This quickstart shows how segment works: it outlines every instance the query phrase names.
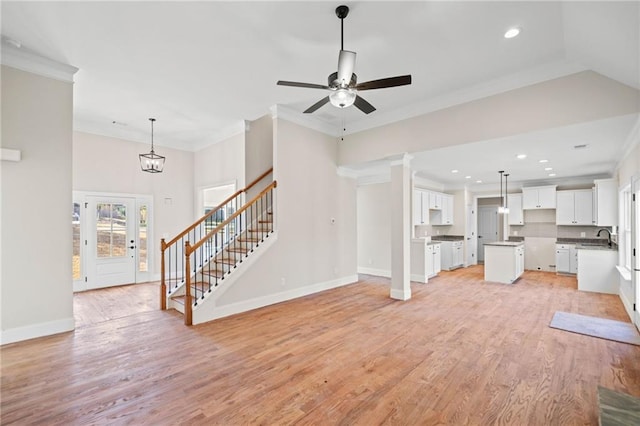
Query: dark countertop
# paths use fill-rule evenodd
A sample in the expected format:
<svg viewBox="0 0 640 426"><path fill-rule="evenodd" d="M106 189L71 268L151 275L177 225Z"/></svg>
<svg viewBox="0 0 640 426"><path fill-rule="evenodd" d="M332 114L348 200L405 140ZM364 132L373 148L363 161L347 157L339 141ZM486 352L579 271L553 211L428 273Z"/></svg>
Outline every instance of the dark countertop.
<svg viewBox="0 0 640 426"><path fill-rule="evenodd" d="M509 236L508 241L515 242L524 242L525 237L519 236Z"/></svg>
<svg viewBox="0 0 640 426"><path fill-rule="evenodd" d="M599 244L606 245L608 240L603 238L557 238L555 243L562 244Z"/></svg>
<svg viewBox="0 0 640 426"><path fill-rule="evenodd" d="M464 236L450 235L435 235L437 236L432 236L432 241L462 241L464 240Z"/></svg>

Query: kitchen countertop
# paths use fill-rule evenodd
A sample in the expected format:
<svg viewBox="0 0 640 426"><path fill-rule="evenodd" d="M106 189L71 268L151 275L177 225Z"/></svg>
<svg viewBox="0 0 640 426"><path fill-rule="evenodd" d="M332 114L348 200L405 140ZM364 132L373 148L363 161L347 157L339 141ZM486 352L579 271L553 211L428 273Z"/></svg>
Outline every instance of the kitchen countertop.
<svg viewBox="0 0 640 426"><path fill-rule="evenodd" d="M450 235L435 235L437 236L432 236L432 240L435 241L462 241L464 240L464 236Z"/></svg>
<svg viewBox="0 0 640 426"><path fill-rule="evenodd" d="M497 242L486 243L483 245L488 246L496 246L515 247L520 246L524 244L524 242L518 241L495 241Z"/></svg>
<svg viewBox="0 0 640 426"><path fill-rule="evenodd" d="M603 244L579 244L579 243L575 245L575 246L577 250L589 250L610 251L616 251L618 250L617 245L613 244L610 248L607 244L601 245Z"/></svg>

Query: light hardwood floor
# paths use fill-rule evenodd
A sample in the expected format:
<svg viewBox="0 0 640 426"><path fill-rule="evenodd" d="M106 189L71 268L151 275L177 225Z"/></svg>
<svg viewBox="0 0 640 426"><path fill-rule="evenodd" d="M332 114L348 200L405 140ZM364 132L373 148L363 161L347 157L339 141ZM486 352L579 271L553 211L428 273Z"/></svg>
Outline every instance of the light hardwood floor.
<svg viewBox="0 0 640 426"><path fill-rule="evenodd" d="M389 299L389 280L365 275L355 284L197 326L185 327L176 311L150 311L82 327L71 333L2 346L2 424L271 424L396 424L400 425L469 424L557 425L598 424L597 384L640 397L640 347L552 329L547 326L556 310L628 321L618 296L577 292L574 279L541 272L526 272L514 286L482 282L482 266L442 273L427 284L412 284L413 298L405 303Z"/></svg>

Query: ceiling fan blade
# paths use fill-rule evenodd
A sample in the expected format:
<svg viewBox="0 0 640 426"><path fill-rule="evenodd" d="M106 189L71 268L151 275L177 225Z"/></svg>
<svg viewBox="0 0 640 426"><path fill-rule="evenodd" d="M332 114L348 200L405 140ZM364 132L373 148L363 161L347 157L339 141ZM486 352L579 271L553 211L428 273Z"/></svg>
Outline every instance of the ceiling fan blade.
<svg viewBox="0 0 640 426"><path fill-rule="evenodd" d="M366 114L368 114L376 110L376 108L374 107L368 102L358 95L357 94L354 104L356 107Z"/></svg>
<svg viewBox="0 0 640 426"><path fill-rule="evenodd" d="M356 53L351 51L341 50L339 56L337 75L337 79L340 84L345 86L349 85L354 69L355 65Z"/></svg>
<svg viewBox="0 0 640 426"><path fill-rule="evenodd" d="M329 96L327 96L314 104L306 110L305 109L304 113L312 113L330 101Z"/></svg>
<svg viewBox="0 0 640 426"><path fill-rule="evenodd" d="M355 86L357 90L368 90L401 86L411 84L412 80L410 75L405 75L403 76L399 76L370 81L361 83Z"/></svg>
<svg viewBox="0 0 640 426"><path fill-rule="evenodd" d="M330 89L329 87L325 85L306 83L299 82L283 81L281 80L277 82L277 85L296 87L308 88L319 89Z"/></svg>

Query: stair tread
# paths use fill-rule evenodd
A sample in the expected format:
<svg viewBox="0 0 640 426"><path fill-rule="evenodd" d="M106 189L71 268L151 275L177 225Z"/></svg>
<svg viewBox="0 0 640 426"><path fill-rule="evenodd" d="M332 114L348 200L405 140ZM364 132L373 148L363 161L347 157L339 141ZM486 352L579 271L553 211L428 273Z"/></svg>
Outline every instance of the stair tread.
<svg viewBox="0 0 640 426"><path fill-rule="evenodd" d="M245 253L251 250L251 248L247 247L231 247L226 250L229 252L236 252Z"/></svg>

